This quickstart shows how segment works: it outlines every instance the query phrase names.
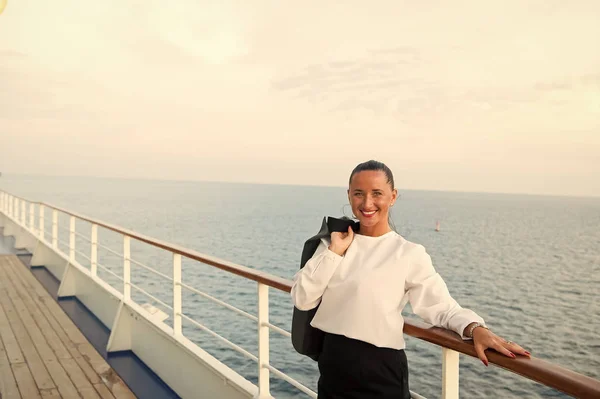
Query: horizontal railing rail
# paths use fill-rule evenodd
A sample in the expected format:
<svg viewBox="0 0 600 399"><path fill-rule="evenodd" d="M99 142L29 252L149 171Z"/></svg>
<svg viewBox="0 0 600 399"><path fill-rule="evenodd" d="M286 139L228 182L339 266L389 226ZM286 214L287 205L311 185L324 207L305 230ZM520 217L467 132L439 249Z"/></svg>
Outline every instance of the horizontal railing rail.
<svg viewBox="0 0 600 399"><path fill-rule="evenodd" d="M97 266L101 269L110 274L114 277L121 281L123 281L123 277L118 275L107 267L99 263L97 263Z"/></svg>
<svg viewBox="0 0 600 399"><path fill-rule="evenodd" d="M160 304L166 308L170 310L174 310L172 306L159 299L155 296L151 294L144 289L133 283L130 282L126 284L128 285L135 289L147 297L151 299L155 302Z"/></svg>
<svg viewBox="0 0 600 399"><path fill-rule="evenodd" d="M141 262L135 261L132 257L128 259L134 264L141 267L146 270L168 281L173 282L173 278L166 275L149 266L146 265Z"/></svg>
<svg viewBox="0 0 600 399"><path fill-rule="evenodd" d="M125 235L137 240L188 258L220 269L269 286L280 290L289 292L291 288L289 280L244 266L239 265L191 250L184 247L141 234L137 232L73 212L51 204L42 202L37 202L37 204L43 205L79 219L107 229L120 234Z"/></svg>
<svg viewBox="0 0 600 399"><path fill-rule="evenodd" d="M235 312L243 316L256 322L258 322L258 318L255 316L237 308L231 305L212 296L183 283L179 283L179 285L189 291L199 295Z"/></svg>
<svg viewBox="0 0 600 399"><path fill-rule="evenodd" d="M124 255L106 246L99 244L97 244L97 247L101 249L105 250L110 253L120 258L123 258Z"/></svg>
<svg viewBox="0 0 600 399"><path fill-rule="evenodd" d="M57 241L69 247L71 254L81 255L92 262L93 267L99 267L123 282L124 292L128 292L126 286L132 287L164 306L173 311L174 325L174 335L181 335L181 320L184 319L226 343L230 347L259 363L259 392L266 397L269 393L269 372L282 379L312 397L316 397L316 393L269 364L269 329L287 337L291 336L290 332L270 323L268 319L268 286L289 294L292 286L292 281L230 262L135 232L125 228L42 202L35 202L0 191L0 211L25 227L33 228L42 238L44 232L52 237L52 244L56 248ZM248 313L183 283L181 279L181 256L206 264L253 281L258 282L258 316ZM184 314L181 309L181 288L202 296L243 316L256 322L259 330L259 354L256 356L226 339ZM519 356L514 360L491 350L486 352L489 362L516 374L576 397L600 397L600 381L549 362L534 357L528 358ZM472 341L465 341L456 333L442 328L434 327L419 321L405 319L404 333L452 351L477 358ZM130 282L129 262L136 264L173 283L173 306L167 304ZM168 276L132 259L129 253L130 238L173 253L173 277ZM75 228L75 218L92 224L92 236L89 240L92 247L92 254L89 258L74 249ZM97 226L99 226L122 235L125 243L123 254L97 243ZM97 262L97 248L102 248L124 259L124 273L121 277L105 266ZM56 211L71 216L69 232L72 240L68 243L57 240L57 218ZM443 398L458 397L458 381L444 382ZM44 208L53 210L53 228L51 233L44 229ZM444 368L443 374L457 372L458 360ZM39 206L39 230L35 226L32 205ZM30 204L29 227L26 221L26 204Z"/></svg>

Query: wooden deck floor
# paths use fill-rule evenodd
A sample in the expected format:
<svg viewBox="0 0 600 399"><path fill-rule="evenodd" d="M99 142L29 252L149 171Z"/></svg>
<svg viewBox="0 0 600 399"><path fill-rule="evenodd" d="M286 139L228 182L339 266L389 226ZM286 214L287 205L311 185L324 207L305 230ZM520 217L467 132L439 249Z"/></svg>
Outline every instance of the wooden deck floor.
<svg viewBox="0 0 600 399"><path fill-rule="evenodd" d="M0 399L59 398L129 399L135 397L126 385L87 340L66 314L27 268L13 255L0 255Z"/></svg>

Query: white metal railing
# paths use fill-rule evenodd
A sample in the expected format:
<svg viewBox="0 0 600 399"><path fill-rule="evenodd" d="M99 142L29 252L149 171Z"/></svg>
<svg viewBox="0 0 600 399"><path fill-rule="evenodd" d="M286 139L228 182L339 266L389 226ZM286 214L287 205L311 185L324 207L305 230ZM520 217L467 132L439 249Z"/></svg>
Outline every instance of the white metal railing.
<svg viewBox="0 0 600 399"><path fill-rule="evenodd" d="M99 244L96 239L96 246L120 258L124 258L124 254L119 253L106 246Z"/></svg>
<svg viewBox="0 0 600 399"><path fill-rule="evenodd" d="M217 299L201 291L195 289L183 283L179 283L180 286L190 291L210 300L241 315L254 321L258 323L258 317L257 317L235 307Z"/></svg>
<svg viewBox="0 0 600 399"><path fill-rule="evenodd" d="M77 250L75 250L75 255L78 255L91 262L91 258L89 257L85 254Z"/></svg>
<svg viewBox="0 0 600 399"><path fill-rule="evenodd" d="M166 280L173 282L174 280L173 278L166 275L142 263L131 259L129 260L134 264L139 266L150 272L163 278Z"/></svg>
<svg viewBox="0 0 600 399"><path fill-rule="evenodd" d="M270 397L270 374L287 382L310 397L316 398L316 393L271 365L269 357L270 330L291 338L290 332L269 322L269 286L284 291L289 290L289 282L282 283L277 277L255 272L250 273L244 267L213 259L187 249L146 237L130 231L74 214L46 204L31 202L0 191L0 211L21 227L27 229L75 264L81 266L75 259L76 254L90 261L91 276L100 279L97 272L99 268L122 282L121 292L125 301L131 301L131 287L168 310L173 318L173 338L180 341L183 337L182 323L184 319L246 357L258 363L258 380L259 398ZM182 257L215 266L255 281L257 285L257 315L253 315L182 282ZM258 351L256 355L230 341L182 312L182 289L207 299L256 323L258 336ZM597 397L600 392L599 382L558 366L545 364L538 360L531 366L515 366L507 364L501 355L493 361L498 365L531 379L556 388L568 393L591 392L593 397ZM419 334L409 333L442 347L442 398L449 399L458 398L459 368L459 351L473 356L471 349L457 348L455 344L444 339L421 337L427 330L413 324L411 329L420 329ZM172 256L172 277L142 263L131 258L131 238L170 252ZM172 284L172 306L131 282L131 265L140 267ZM99 243L98 226L120 233L124 250L120 253ZM115 255L122 260L122 275L117 274L97 260L99 248ZM69 242L59 240L59 212L69 216L69 228L61 228L69 233ZM91 224L90 238L75 230L75 223L78 219ZM91 242L89 256L75 247L75 236ZM44 222L46 207L52 212L52 232L46 231ZM67 248L68 254L58 248L59 242ZM412 392L413 399L422 397ZM495 355L489 352L488 357L492 360ZM36 204L38 223L36 229ZM49 242L44 238L47 233ZM560 380L560 385L553 381Z"/></svg>
<svg viewBox="0 0 600 399"><path fill-rule="evenodd" d="M132 288L169 310L173 319L173 333L176 340L183 336L182 321L184 319L203 331L224 343L233 350L258 363L258 385L260 398L270 398L270 372L313 398L317 397L316 393L296 380L278 370L270 364L269 353L269 331L273 330L286 337L291 337L291 333L269 322L269 285L257 282L258 316L253 315L182 282L181 271L182 255L171 251L173 258L173 276L171 277L143 263L131 258L131 237L122 233L123 245L123 254L99 243L98 238L98 224L92 223L89 238L81 232L76 231L76 216L65 214L70 218L68 227L59 224L59 214L64 212L53 207L38 203L38 217L39 229L33 230L36 203L30 202L30 212L29 229L43 241L46 233L50 238L49 246L67 256L70 262L76 262L76 255L82 257L90 262L90 270L93 277L101 279L97 272L98 268L118 279L122 284L121 292L125 301L131 301L131 288ZM258 357L218 334L182 312L182 288L201 296L219 305L235 312L257 323L258 337ZM131 264L138 266L171 283L173 288L172 293L173 307L137 285L131 282ZM26 227L25 214L25 201L2 191L2 201L0 209L20 225ZM98 262L98 252L99 248L122 259L123 275L118 275L105 265ZM76 236L90 243L90 254L85 254L76 248ZM52 231L45 230L45 207L52 210ZM68 232L69 241L65 242L59 238L59 231ZM68 253L64 253L59 247L59 243L67 249Z"/></svg>
<svg viewBox="0 0 600 399"><path fill-rule="evenodd" d="M225 338L216 333L207 327L196 321L185 314L181 314L182 318L183 318L209 334L223 342L236 351L251 359L251 360L258 361L258 357L257 357L244 349Z"/></svg>
<svg viewBox="0 0 600 399"><path fill-rule="evenodd" d="M131 237L123 233L123 254L98 243L98 225L92 222L90 238L75 230L76 216L69 215L69 228L60 226L58 220L59 210L49 207L52 211L52 229L50 233L52 247L61 252L58 247L59 243L68 248L68 257L71 262L76 262L76 254L90 261L90 269L93 276L99 278L97 271L98 267L123 283L122 290L124 301L131 301L131 287L170 311L173 318L173 333L176 340L183 336L182 319L186 320L195 326L224 343L233 350L258 363L258 385L260 398L270 397L270 373L284 380L312 398L317 398L316 393L271 365L269 357L269 331L272 330L286 337L292 337L289 332L269 322L269 285L257 282L258 315L255 316L223 301L183 283L181 276L182 255L173 252L173 278L131 258ZM258 356L254 355L193 319L182 312L182 288L200 296L256 322L258 331ZM173 307L131 282L131 262L172 283ZM443 362L443 398L458 398L458 353L444 347ZM2 192L2 201L0 207L5 213L19 224L26 227L25 213L26 201ZM124 273L120 276L109 268L98 262L98 247L122 259ZM29 210L29 227L41 240L45 240L45 204L38 204L39 229L34 230L35 203L31 202ZM86 240L91 243L89 256L76 249L76 236ZM58 236L58 230L69 232L69 242L61 241Z"/></svg>
<svg viewBox="0 0 600 399"><path fill-rule="evenodd" d="M146 296L151 299L155 302L160 304L166 308L170 310L174 310L172 306L167 304L153 295L148 292L137 285L130 282L129 285Z"/></svg>
<svg viewBox="0 0 600 399"><path fill-rule="evenodd" d="M114 277L121 281L124 281L122 276L120 276L111 270L107 267L99 263L97 263L97 267L99 267L106 272L110 274ZM97 277L97 274L96 275Z"/></svg>

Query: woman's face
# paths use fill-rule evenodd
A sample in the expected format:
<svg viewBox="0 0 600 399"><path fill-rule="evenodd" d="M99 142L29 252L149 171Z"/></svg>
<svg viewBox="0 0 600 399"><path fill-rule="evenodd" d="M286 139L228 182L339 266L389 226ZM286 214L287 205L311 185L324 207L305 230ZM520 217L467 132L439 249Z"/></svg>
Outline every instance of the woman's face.
<svg viewBox="0 0 600 399"><path fill-rule="evenodd" d="M371 228L377 226L388 228L388 219L389 209L394 203L397 197L397 190L393 189L388 181L384 171L362 171L355 174L352 178L348 192L349 200L353 213L359 221L362 227Z"/></svg>

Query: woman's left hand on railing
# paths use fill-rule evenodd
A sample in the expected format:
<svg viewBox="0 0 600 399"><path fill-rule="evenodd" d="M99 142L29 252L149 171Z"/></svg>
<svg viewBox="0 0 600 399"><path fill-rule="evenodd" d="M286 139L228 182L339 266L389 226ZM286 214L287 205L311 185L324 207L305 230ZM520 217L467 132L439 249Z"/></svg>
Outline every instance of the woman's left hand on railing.
<svg viewBox="0 0 600 399"><path fill-rule="evenodd" d="M478 327L473 330L473 338L475 350L479 358L484 364L486 366L488 366L488 361L484 351L489 348L496 350L498 352L503 354L508 357L515 358L515 353L525 356L530 357L530 353L514 342L506 340L498 336L488 329Z"/></svg>

